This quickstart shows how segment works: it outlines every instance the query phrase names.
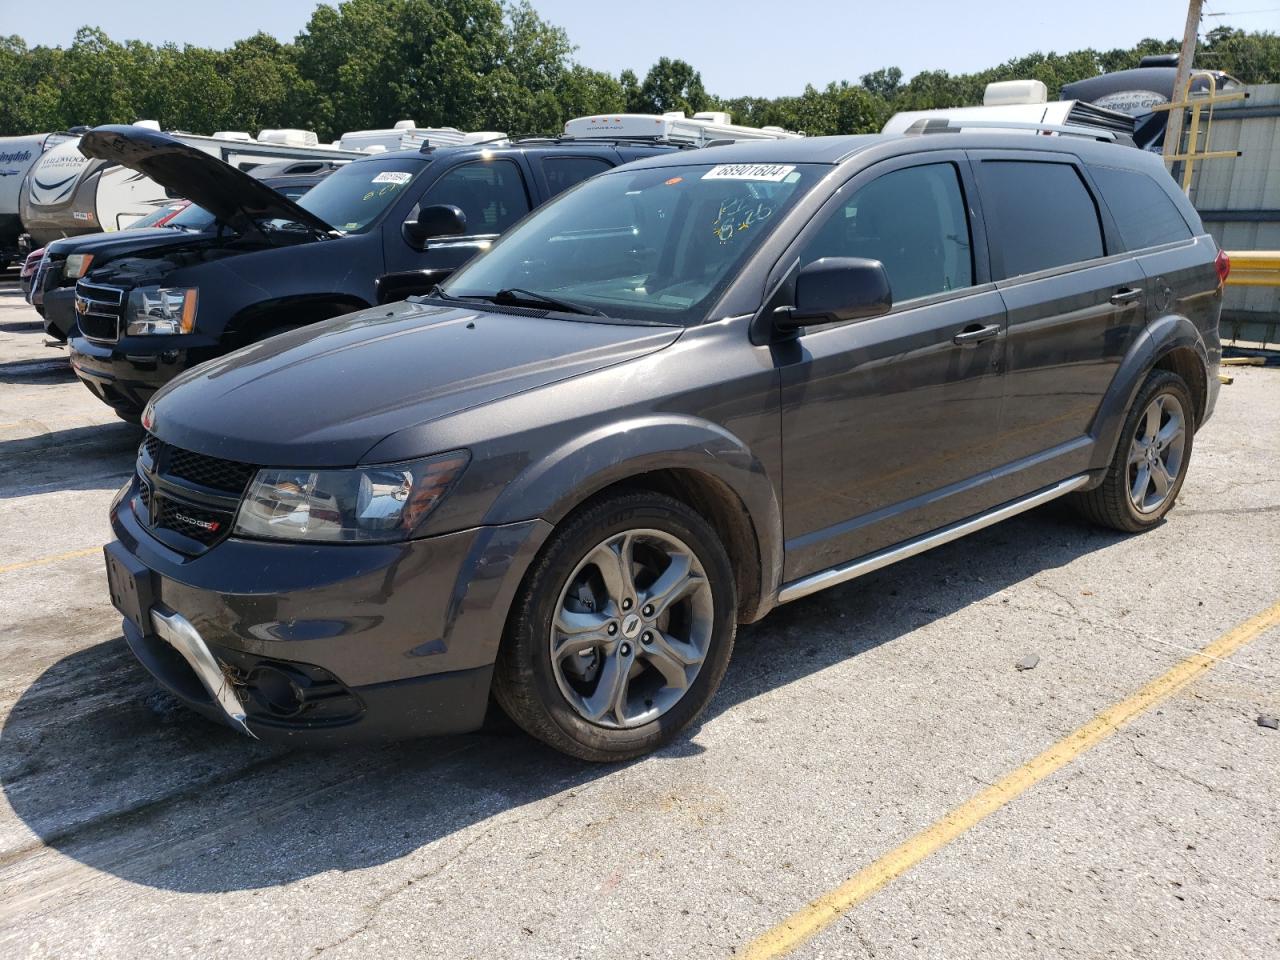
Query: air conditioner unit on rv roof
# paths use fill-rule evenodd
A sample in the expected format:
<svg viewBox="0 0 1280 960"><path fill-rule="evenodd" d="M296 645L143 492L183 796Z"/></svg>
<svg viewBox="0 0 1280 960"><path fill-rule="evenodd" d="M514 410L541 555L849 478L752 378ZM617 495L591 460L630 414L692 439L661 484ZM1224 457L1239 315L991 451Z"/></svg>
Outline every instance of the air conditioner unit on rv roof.
<svg viewBox="0 0 1280 960"><path fill-rule="evenodd" d="M432 128L420 128L409 125L414 121L404 120L396 123L393 128L350 131L344 133L338 142L342 149L372 152L378 147L382 151L409 149L420 149L425 143L435 147L452 146L505 140L507 134L495 131L464 132L452 127Z"/></svg>
<svg viewBox="0 0 1280 960"><path fill-rule="evenodd" d="M258 138L259 142L284 146L303 147L318 147L318 137L314 131L295 129L265 129L259 132Z"/></svg>
<svg viewBox="0 0 1280 960"><path fill-rule="evenodd" d="M989 83L985 88L983 105L988 107L997 106L1033 104L1045 104L1047 100L1047 87L1043 82L1033 79Z"/></svg>
<svg viewBox="0 0 1280 960"><path fill-rule="evenodd" d="M724 141L797 138L804 135L774 127L756 128L731 124L729 114L720 112L700 113L688 118L681 112L670 112L663 114L620 114L587 116L572 119L565 124L564 137L576 139L632 139L659 140L701 146L717 141Z"/></svg>

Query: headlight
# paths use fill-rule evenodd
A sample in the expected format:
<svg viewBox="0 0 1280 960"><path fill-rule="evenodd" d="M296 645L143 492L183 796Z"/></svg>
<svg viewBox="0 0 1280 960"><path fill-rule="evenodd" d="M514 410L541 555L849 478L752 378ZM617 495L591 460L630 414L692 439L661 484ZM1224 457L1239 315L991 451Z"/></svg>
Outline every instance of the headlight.
<svg viewBox="0 0 1280 960"><path fill-rule="evenodd" d="M437 505L470 460L467 451L457 451L422 460L347 470L266 469L258 472L240 508L233 532L255 538L333 542L397 541L406 539Z"/></svg>
<svg viewBox="0 0 1280 960"><path fill-rule="evenodd" d="M64 277L70 279L78 279L84 276L89 270L93 260L93 254L74 254L67 257L63 269Z"/></svg>
<svg viewBox="0 0 1280 960"><path fill-rule="evenodd" d="M198 292L196 288L143 287L132 290L129 297L127 335L142 335L190 333L194 329Z"/></svg>

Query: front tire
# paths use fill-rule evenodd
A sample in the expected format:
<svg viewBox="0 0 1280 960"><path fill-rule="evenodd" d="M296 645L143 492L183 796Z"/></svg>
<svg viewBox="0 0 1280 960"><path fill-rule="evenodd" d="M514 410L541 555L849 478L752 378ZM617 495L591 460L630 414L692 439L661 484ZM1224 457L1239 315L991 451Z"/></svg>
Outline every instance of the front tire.
<svg viewBox="0 0 1280 960"><path fill-rule="evenodd" d="M736 629L736 589L731 563L713 528L700 514L673 498L646 491L609 496L580 509L561 525L533 565L515 603L495 670L494 694L504 711L526 732L565 753L585 760L615 762L647 754L672 740L704 710L718 688L730 658Z"/></svg>
<svg viewBox="0 0 1280 960"><path fill-rule="evenodd" d="M1129 411L1115 453L1102 483L1096 488L1076 495L1074 501L1079 512L1087 519L1099 525L1130 533L1141 532L1156 526L1173 507L1186 475L1194 440L1194 406L1191 394L1184 380L1172 371L1155 370L1148 376Z"/></svg>

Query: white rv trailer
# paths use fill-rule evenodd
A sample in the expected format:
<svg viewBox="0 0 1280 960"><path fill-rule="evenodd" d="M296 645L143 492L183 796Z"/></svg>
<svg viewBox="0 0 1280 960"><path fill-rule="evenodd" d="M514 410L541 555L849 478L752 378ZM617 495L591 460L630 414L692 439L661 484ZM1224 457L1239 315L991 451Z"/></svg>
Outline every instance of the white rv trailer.
<svg viewBox="0 0 1280 960"><path fill-rule="evenodd" d="M1045 84L1037 79L991 83L985 89L983 106L947 108L919 111L905 111L893 115L881 130L886 134L902 134L914 127L919 130L922 121L947 120L1019 124L1027 124L1023 127L1010 126L1010 132L1043 133L1032 126L1083 127L1131 137L1134 129L1133 119L1128 115L1079 100L1048 101Z"/></svg>
<svg viewBox="0 0 1280 960"><path fill-rule="evenodd" d="M45 152L74 137L70 132L33 134L25 136L0 138L0 270L18 255L18 238L22 232L19 211L21 188L30 169Z"/></svg>
<svg viewBox="0 0 1280 960"><path fill-rule="evenodd" d="M410 149L421 149L424 144L435 146L448 146L507 141L506 133L494 131L464 132L452 127L428 128L418 128L412 119L398 121L391 129L376 129L347 132L333 145L341 149L372 153Z"/></svg>
<svg viewBox="0 0 1280 960"><path fill-rule="evenodd" d="M688 118L682 111L660 114L615 114L578 117L565 122L564 137L576 139L641 139L673 142L701 146L719 142L746 140L798 138L804 135L774 126L756 128L732 124L728 112L699 112Z"/></svg>
<svg viewBox="0 0 1280 960"><path fill-rule="evenodd" d="M47 151L32 167L21 194L19 209L22 223L35 247L63 237L123 229L171 199L163 188L135 171L112 163L88 158L79 152L77 136ZM284 160L352 160L364 155L358 152L317 145L315 134L309 131L262 131L256 139L242 132L219 132L210 137L179 132L170 134L182 142L221 159L243 171L265 163ZM154 121L139 124L157 130Z"/></svg>

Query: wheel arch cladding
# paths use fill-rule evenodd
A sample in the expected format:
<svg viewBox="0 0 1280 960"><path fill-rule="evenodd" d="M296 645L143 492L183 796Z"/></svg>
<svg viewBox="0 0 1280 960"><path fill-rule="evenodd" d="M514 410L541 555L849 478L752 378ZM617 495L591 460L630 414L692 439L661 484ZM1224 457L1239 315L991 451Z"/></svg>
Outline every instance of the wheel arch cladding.
<svg viewBox="0 0 1280 960"><path fill-rule="evenodd" d="M1151 371L1158 368L1170 370L1183 378L1192 394L1197 426L1203 417L1207 400L1208 378L1208 353L1202 336L1192 321L1180 315L1165 315L1149 324L1129 349L1099 407L1092 432L1096 442L1090 469L1101 470L1109 464L1116 448L1128 409Z"/></svg>
<svg viewBox="0 0 1280 960"><path fill-rule="evenodd" d="M702 513L718 532L733 562L739 593L739 619L745 623L761 618L767 611L781 579L782 515L772 483L763 465L740 439L716 424L690 417L652 416L604 426L566 442L521 472L492 504L484 523L499 524L535 516L556 524L585 503L615 489L648 489L674 497Z"/></svg>

